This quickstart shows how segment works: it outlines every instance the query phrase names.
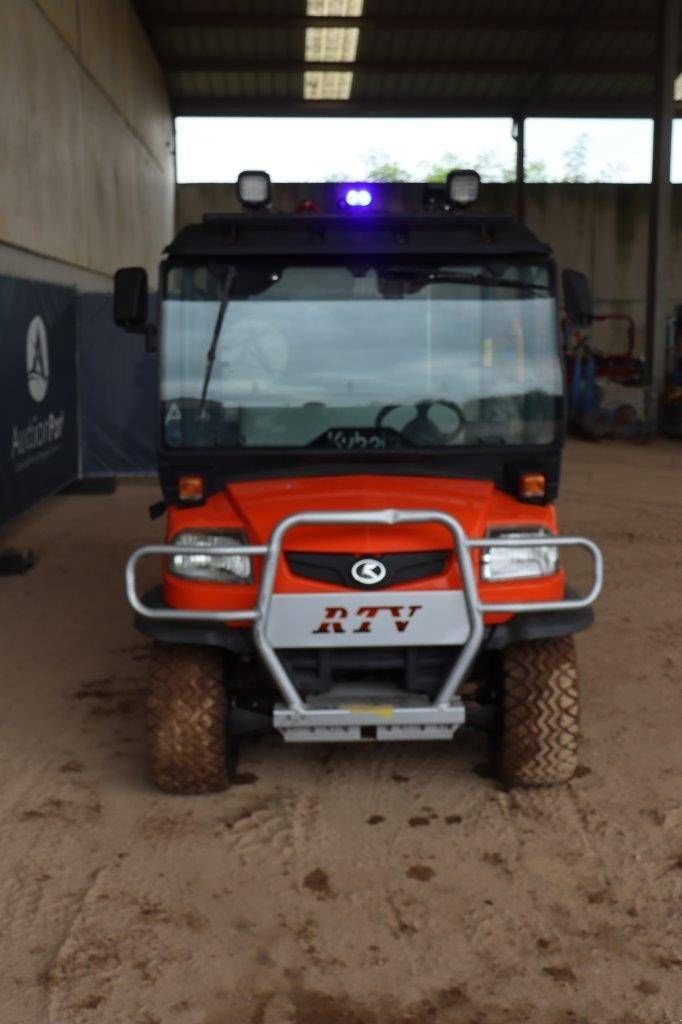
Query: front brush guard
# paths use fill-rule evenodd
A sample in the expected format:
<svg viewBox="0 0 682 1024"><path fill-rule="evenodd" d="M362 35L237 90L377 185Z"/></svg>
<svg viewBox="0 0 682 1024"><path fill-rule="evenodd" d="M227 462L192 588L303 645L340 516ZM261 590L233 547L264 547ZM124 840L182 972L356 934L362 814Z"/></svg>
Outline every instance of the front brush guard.
<svg viewBox="0 0 682 1024"><path fill-rule="evenodd" d="M283 520L275 527L268 545L223 546L210 549L214 555L262 556L265 560L256 608L248 610L200 611L146 606L137 595L136 568L140 559L151 556L169 556L179 553L175 545L149 545L134 551L126 565L126 588L128 600L137 614L151 620L164 620L168 622L252 622L255 644L285 703L275 706L274 724L289 739L361 739L366 728L376 729L376 739L449 738L464 721L464 706L456 694L481 646L485 630L483 616L487 612L516 614L577 611L588 608L600 593L603 581L603 560L599 548L590 540L580 537L468 538L459 522L453 517L441 512L386 509L377 511L298 513ZM334 707L305 704L266 635L277 570L284 537L292 528L305 525L347 526L352 525L390 526L439 522L451 532L462 585L462 593L469 625L469 633L441 689L431 704L406 703L396 706L345 703ZM549 544L559 547L582 547L592 555L594 578L590 592L584 597L569 596L559 600L526 603L502 602L482 603L479 598L472 555L473 550L494 547L545 546ZM182 554L206 554L206 547L182 547Z"/></svg>

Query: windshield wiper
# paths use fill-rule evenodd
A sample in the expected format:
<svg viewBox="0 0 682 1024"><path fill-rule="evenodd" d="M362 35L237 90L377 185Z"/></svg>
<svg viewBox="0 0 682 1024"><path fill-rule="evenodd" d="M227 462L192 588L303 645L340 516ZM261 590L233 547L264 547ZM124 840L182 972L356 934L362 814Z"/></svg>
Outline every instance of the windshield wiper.
<svg viewBox="0 0 682 1024"><path fill-rule="evenodd" d="M206 357L206 364L201 396L197 417L197 422L204 419L207 392L212 374L218 342L230 296L232 285L237 272L235 266L229 266L223 280L222 285L220 304L213 332L212 339Z"/></svg>
<svg viewBox="0 0 682 1024"><path fill-rule="evenodd" d="M503 287L526 291L542 291L549 292L549 286L527 282L515 279L496 278L482 274L470 274L447 271L432 271L427 268L409 267L398 267L388 268L381 273L381 277L393 280L423 281L422 287L430 283L457 283L479 285L485 287Z"/></svg>

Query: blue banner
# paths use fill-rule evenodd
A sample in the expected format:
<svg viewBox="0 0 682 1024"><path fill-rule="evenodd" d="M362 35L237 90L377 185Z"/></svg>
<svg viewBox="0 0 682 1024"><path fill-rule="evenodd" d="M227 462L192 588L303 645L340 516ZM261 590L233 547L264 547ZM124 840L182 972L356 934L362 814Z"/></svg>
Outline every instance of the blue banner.
<svg viewBox="0 0 682 1024"><path fill-rule="evenodd" d="M157 355L145 351L145 338L141 335L127 334L113 324L113 302L111 293L90 293L78 295L81 411L82 431L82 472L85 477L106 475L155 474L157 470L156 443L157 389L156 385ZM150 317L154 315L154 297L150 295Z"/></svg>
<svg viewBox="0 0 682 1024"><path fill-rule="evenodd" d="M0 523L5 522L77 478L79 445L76 340L76 292L71 288L0 276Z"/></svg>

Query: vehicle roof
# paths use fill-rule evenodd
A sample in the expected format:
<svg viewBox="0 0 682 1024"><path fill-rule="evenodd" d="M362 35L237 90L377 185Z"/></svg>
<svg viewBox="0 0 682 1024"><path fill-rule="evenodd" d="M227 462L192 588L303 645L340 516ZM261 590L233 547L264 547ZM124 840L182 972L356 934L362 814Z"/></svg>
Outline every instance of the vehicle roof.
<svg viewBox="0 0 682 1024"><path fill-rule="evenodd" d="M455 213L389 214L380 213L328 214L283 214L265 212L223 215L205 215L203 222L184 227L164 252L171 256L211 257L239 255L269 255L447 254L451 256L531 255L544 256L551 254L551 247L539 240L529 228L508 216L476 215Z"/></svg>

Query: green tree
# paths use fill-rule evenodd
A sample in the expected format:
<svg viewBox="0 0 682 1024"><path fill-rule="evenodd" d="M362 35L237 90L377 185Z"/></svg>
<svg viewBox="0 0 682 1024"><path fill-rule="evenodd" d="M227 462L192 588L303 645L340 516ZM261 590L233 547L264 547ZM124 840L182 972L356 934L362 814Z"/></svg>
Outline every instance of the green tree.
<svg viewBox="0 0 682 1024"><path fill-rule="evenodd" d="M463 161L456 155L450 152L445 153L434 165L421 165L425 168L423 180L433 183L439 183L444 182L448 171L459 168L475 169L484 181L493 182L514 182L516 177L516 163L505 164L499 155L498 150L487 150L482 152L472 161ZM543 182L549 180L549 174L545 162L541 159L526 161L525 172L527 182Z"/></svg>
<svg viewBox="0 0 682 1024"><path fill-rule="evenodd" d="M364 179L369 182L407 182L412 180L409 172L396 163L390 160L388 154L377 151L373 151L368 154Z"/></svg>
<svg viewBox="0 0 682 1024"><path fill-rule="evenodd" d="M421 162L420 172L417 178L396 162L386 152L372 151L365 157L365 173L361 176L361 180L372 182L409 182L416 181L438 184L444 183L449 172L454 169L476 169L484 182L515 182L516 171L515 162L507 164L503 161L496 149L481 151L473 161L465 160L451 151L447 151L434 163ZM526 161L526 181L531 182L544 182L550 180L546 164L542 159ZM348 176L336 172L327 176L326 180L330 182L342 182L355 180Z"/></svg>
<svg viewBox="0 0 682 1024"><path fill-rule="evenodd" d="M572 145L564 151L564 173L562 181L572 183L578 183L587 181L588 136L583 132L576 139Z"/></svg>
<svg viewBox="0 0 682 1024"><path fill-rule="evenodd" d="M534 183L548 182L550 179L548 170L545 162L539 158L535 160L526 161L525 168L525 178L527 182Z"/></svg>
<svg viewBox="0 0 682 1024"><path fill-rule="evenodd" d="M328 172L323 180L328 183L345 183L353 180L351 177L342 172L335 171L333 172Z"/></svg>
<svg viewBox="0 0 682 1024"><path fill-rule="evenodd" d="M422 162L420 166L423 170L421 178L424 182L436 184L444 183L448 173L452 170L463 165L459 157L450 151L444 153L440 159L434 164L429 164Z"/></svg>
<svg viewBox="0 0 682 1024"><path fill-rule="evenodd" d="M624 173L627 169L625 165L621 162L610 162L598 173L596 181L607 183L617 183L623 180Z"/></svg>
<svg viewBox="0 0 682 1024"><path fill-rule="evenodd" d="M506 166L501 159L497 150L486 150L479 153L477 157L472 164L472 169L476 170L483 181L494 182L515 181L515 164Z"/></svg>

